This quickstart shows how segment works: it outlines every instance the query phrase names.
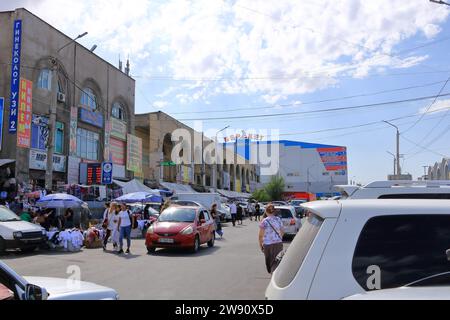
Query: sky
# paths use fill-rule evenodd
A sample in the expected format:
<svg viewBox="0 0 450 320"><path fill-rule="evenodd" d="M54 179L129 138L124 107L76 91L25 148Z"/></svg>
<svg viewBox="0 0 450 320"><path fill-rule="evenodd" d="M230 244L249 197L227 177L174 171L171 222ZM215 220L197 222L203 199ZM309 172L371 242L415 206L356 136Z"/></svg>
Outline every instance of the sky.
<svg viewBox="0 0 450 320"><path fill-rule="evenodd" d="M228 125L227 135L243 130L261 132L268 131L264 136L283 139L344 146L348 148L349 179L362 183L385 179L393 170L393 156L387 152L395 153L396 129L383 121L388 121L399 127L401 133L400 146L402 173L412 173L414 179L424 174L424 165L431 165L445 157L450 157L450 94L450 86L447 82L450 76L450 38L449 7L424 0L395 1L389 0L366 1L346 0L323 1L307 0L132 0L38 0L22 1L0 1L0 11L24 7L70 36L88 32L79 42L88 48L97 45L96 54L117 66L120 56L124 63L129 56L132 76L136 81L136 114L162 110L190 126L201 123L203 129L210 138L219 130Z"/></svg>

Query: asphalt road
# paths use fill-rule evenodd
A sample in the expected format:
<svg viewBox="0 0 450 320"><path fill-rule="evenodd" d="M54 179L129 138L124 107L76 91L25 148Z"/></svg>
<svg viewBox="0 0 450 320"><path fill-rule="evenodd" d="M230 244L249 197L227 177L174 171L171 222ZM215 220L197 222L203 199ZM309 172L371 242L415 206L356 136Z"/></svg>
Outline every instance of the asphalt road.
<svg viewBox="0 0 450 320"><path fill-rule="evenodd" d="M100 249L85 249L77 253L51 252L37 252L33 254L12 253L0 258L20 274L29 276L68 277L67 270L69 266L75 265L81 267L81 280L95 283L113 288L119 293L121 299L169 300L173 299L212 300L218 299L255 300L264 299L264 293L271 277L265 270L263 254L259 251L257 238L258 228L257 222L246 220L243 226L232 227L230 222L224 228L224 238L216 240L215 247L209 248L204 244L196 255L185 251L161 249L154 255L148 255L143 240L133 240L131 254L119 256L110 252L104 252ZM110 243L108 249L113 249Z"/></svg>

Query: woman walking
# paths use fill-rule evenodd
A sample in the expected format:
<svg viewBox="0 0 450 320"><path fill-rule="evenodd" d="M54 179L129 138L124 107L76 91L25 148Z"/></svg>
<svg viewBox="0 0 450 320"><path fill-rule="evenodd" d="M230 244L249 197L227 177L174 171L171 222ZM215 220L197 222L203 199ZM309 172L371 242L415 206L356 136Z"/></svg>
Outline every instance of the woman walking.
<svg viewBox="0 0 450 320"><path fill-rule="evenodd" d="M277 255L283 250L283 237L284 233L282 219L275 215L275 210L273 204L269 203L266 209L266 213L267 217L260 223L259 240L259 245L265 256L265 262L268 273L272 274L275 270L277 266L276 259Z"/></svg>
<svg viewBox="0 0 450 320"><path fill-rule="evenodd" d="M126 238L127 242L127 247L126 254L130 253L131 240L131 236L132 222L133 224L131 213L127 209L126 205L122 203L121 206L121 210L119 214L119 218L118 227L117 229L120 233L119 239L120 249L117 254L121 254L124 253L123 248L123 239Z"/></svg>
<svg viewBox="0 0 450 320"><path fill-rule="evenodd" d="M216 232L220 237L221 239L223 236L223 232L221 224L219 212L218 214L217 209L217 204L213 204L211 210L211 215L215 221L216 225Z"/></svg>
<svg viewBox="0 0 450 320"><path fill-rule="evenodd" d="M261 210L259 202L258 201L255 205L255 221L261 221Z"/></svg>
<svg viewBox="0 0 450 320"><path fill-rule="evenodd" d="M112 203L111 206L110 211L108 215L108 229L111 230L111 238L113 245L113 250L117 252L120 237L120 233L118 229L119 219L120 209L117 203ZM106 249L106 245L105 243L105 247Z"/></svg>

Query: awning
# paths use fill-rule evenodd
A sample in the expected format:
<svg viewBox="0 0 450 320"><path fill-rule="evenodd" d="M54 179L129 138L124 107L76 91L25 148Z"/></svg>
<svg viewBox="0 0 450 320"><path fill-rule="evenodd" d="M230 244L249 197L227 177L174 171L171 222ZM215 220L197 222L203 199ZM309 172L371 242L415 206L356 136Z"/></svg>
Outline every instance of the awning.
<svg viewBox="0 0 450 320"><path fill-rule="evenodd" d="M217 189L217 192L223 196L227 197L228 198L242 198L249 199L251 196L252 195L248 193L244 193L233 191L225 190L221 189Z"/></svg>
<svg viewBox="0 0 450 320"><path fill-rule="evenodd" d="M113 182L121 187L124 194L126 194L138 192L147 192L159 196L159 192L148 187L139 181L135 179L132 180L128 182L122 182L117 180L113 180Z"/></svg>
<svg viewBox="0 0 450 320"><path fill-rule="evenodd" d="M0 167L1 167L8 164L13 163L16 161L12 159L0 159Z"/></svg>
<svg viewBox="0 0 450 320"><path fill-rule="evenodd" d="M174 192L175 193L198 193L198 192L194 190L191 186L187 185L180 184L167 182L160 182L160 185Z"/></svg>

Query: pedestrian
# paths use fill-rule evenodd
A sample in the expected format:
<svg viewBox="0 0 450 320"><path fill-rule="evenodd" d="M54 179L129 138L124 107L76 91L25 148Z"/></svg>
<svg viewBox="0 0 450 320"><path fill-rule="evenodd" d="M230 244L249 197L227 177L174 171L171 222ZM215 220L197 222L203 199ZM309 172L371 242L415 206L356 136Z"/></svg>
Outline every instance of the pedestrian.
<svg viewBox="0 0 450 320"><path fill-rule="evenodd" d="M171 203L168 199L167 202L166 200L160 210L160 214L161 213L166 209L169 207L170 207Z"/></svg>
<svg viewBox="0 0 450 320"><path fill-rule="evenodd" d="M283 234L284 236L283 224L281 218L275 215L275 210L273 204L269 203L267 206L266 211L267 218L263 219L264 220L260 223L259 240L259 244L261 249L265 256L265 262L268 273L272 274L278 266L276 260L277 256L283 249Z"/></svg>
<svg viewBox="0 0 450 320"><path fill-rule="evenodd" d="M237 208L237 207L235 203L233 202L231 202L230 207L230 212L232 219L232 223L235 228L236 225Z"/></svg>
<svg viewBox="0 0 450 320"><path fill-rule="evenodd" d="M115 205L114 208L110 202L105 202L103 216L102 227L104 230L103 249L105 252L107 243L111 235L112 230L110 228L109 218L109 214L114 210L115 210Z"/></svg>
<svg viewBox="0 0 450 320"><path fill-rule="evenodd" d="M113 244L113 251L117 251L120 238L120 233L118 229L119 219L120 209L117 203L111 203L110 206L108 213L108 225L106 231L108 235L108 230ZM103 245L103 249L106 250L107 242L108 238L105 238Z"/></svg>
<svg viewBox="0 0 450 320"><path fill-rule="evenodd" d="M127 247L126 254L130 253L131 239L131 231L133 222L132 219L131 212L127 209L126 205L122 203L121 206L121 210L119 214L119 219L118 226L117 230L120 232L119 241L120 248L119 249L118 254L120 254L124 253L123 248L123 239L126 238L127 242Z"/></svg>
<svg viewBox="0 0 450 320"><path fill-rule="evenodd" d="M221 224L219 212L218 214L217 209L217 204L214 203L212 206L211 211L211 215L215 221L216 225L216 232L220 237L221 239L223 236L223 232Z"/></svg>
<svg viewBox="0 0 450 320"><path fill-rule="evenodd" d="M248 209L249 213L250 221L253 221L253 217L255 217L255 221L256 221L256 217L254 204L251 200L251 202L248 202Z"/></svg>
<svg viewBox="0 0 450 320"><path fill-rule="evenodd" d="M238 222L239 225L242 225L243 223L243 209L241 205L239 203L237 206L237 211L236 218Z"/></svg>
<svg viewBox="0 0 450 320"><path fill-rule="evenodd" d="M261 211L259 202L258 201L255 205L255 221L261 221Z"/></svg>
<svg viewBox="0 0 450 320"><path fill-rule="evenodd" d="M63 225L65 229L70 229L74 228L74 213L72 209L71 208L67 208L64 214L64 221Z"/></svg>

